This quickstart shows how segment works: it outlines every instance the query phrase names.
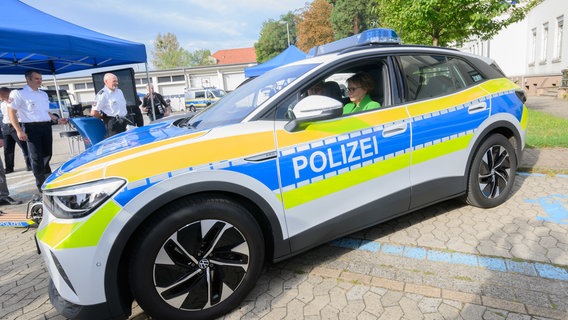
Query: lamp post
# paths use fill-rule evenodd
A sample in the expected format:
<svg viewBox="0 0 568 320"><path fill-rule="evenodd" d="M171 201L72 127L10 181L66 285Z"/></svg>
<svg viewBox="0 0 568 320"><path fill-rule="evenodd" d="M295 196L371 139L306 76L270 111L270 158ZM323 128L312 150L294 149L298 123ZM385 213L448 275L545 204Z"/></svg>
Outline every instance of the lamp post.
<svg viewBox="0 0 568 320"><path fill-rule="evenodd" d="M282 24L286 24L287 35L288 47L289 47L291 43L290 40L290 39L289 22L287 21L281 21L278 23Z"/></svg>

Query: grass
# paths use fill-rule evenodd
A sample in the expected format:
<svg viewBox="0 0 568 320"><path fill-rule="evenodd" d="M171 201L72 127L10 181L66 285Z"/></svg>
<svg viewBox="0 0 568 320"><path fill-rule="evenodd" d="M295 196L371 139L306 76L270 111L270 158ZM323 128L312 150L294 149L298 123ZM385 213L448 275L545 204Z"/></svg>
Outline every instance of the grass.
<svg viewBox="0 0 568 320"><path fill-rule="evenodd" d="M568 148L568 119L557 117L544 112L529 109L529 114L527 136L527 147L532 148L552 148L557 147Z"/></svg>

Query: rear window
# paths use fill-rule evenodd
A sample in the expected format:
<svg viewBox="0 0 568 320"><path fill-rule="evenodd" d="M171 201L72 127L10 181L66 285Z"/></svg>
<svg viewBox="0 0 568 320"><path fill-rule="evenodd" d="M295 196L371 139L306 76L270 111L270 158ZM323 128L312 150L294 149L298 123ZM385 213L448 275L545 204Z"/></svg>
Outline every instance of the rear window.
<svg viewBox="0 0 568 320"><path fill-rule="evenodd" d="M411 101L432 98L454 93L474 84L485 80L484 76L477 70L468 63L458 58L441 55L411 55L407 56L400 56L399 59L403 70L405 86L405 101Z"/></svg>

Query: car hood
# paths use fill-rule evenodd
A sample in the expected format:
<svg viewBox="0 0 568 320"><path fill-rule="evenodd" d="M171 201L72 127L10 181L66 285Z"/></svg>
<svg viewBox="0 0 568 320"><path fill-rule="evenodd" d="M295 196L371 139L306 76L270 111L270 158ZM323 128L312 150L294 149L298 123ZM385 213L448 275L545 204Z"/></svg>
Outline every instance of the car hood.
<svg viewBox="0 0 568 320"><path fill-rule="evenodd" d="M155 123L130 130L106 139L98 143L64 164L53 173L45 182L44 187L50 188L50 185L71 173L75 176L101 168L104 172L104 167L111 165L115 162L119 162L135 156L146 156L159 151L159 148L163 148L164 143L171 144L172 140L181 140L186 141L205 135L208 131L191 132L191 129L183 128L173 125L173 121ZM99 178L108 175L103 172ZM167 159L160 159L161 162Z"/></svg>

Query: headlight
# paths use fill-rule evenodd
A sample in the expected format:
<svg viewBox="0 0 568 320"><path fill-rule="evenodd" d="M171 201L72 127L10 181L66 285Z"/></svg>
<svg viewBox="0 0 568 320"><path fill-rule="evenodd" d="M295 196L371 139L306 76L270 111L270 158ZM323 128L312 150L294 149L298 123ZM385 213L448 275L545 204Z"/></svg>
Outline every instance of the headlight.
<svg viewBox="0 0 568 320"><path fill-rule="evenodd" d="M47 209L55 216L59 218L70 219L83 217L89 214L101 204L111 197L115 192L125 184L124 180L116 178L111 178L63 188L51 190L45 190L43 194L43 202Z"/></svg>

